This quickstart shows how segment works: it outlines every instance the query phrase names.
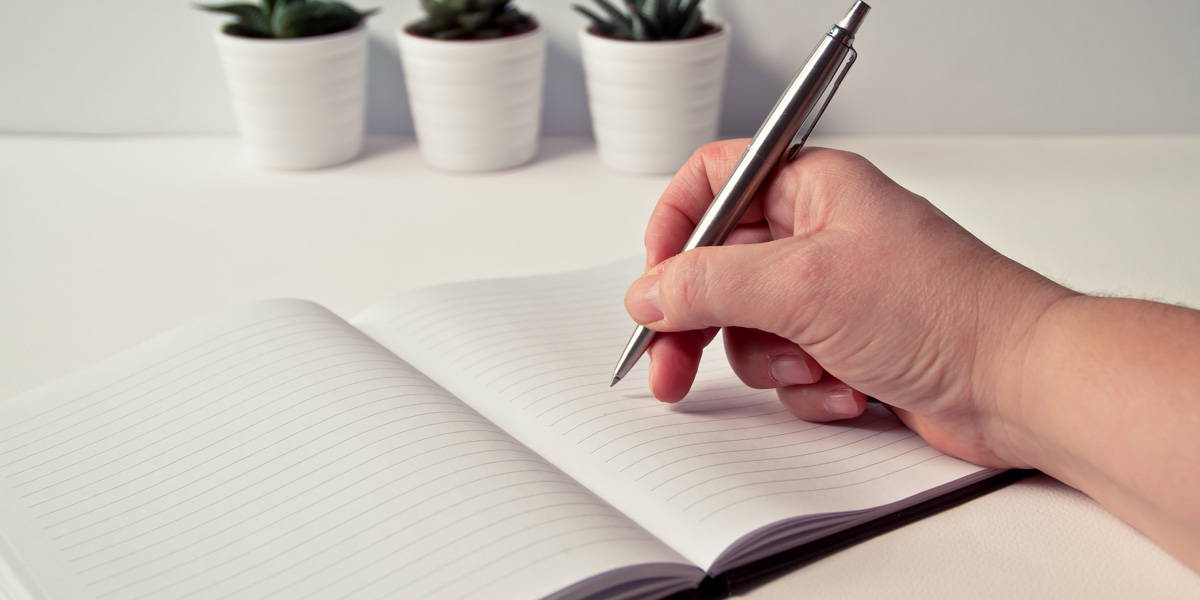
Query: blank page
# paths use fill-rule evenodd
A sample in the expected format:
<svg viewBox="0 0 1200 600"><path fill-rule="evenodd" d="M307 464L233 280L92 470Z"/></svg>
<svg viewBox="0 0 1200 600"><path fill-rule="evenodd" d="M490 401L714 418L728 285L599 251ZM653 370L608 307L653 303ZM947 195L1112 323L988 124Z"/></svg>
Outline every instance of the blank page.
<svg viewBox="0 0 1200 600"><path fill-rule="evenodd" d="M595 574L632 564L684 561L652 536L385 349L321 307L298 301L273 301L220 314L171 332L66 380L0 404L0 529L32 596L109 599L243 597L274 598L544 596Z"/></svg>
<svg viewBox="0 0 1200 600"><path fill-rule="evenodd" d="M771 523L801 515L864 509L893 502L978 472L982 469L937 452L879 406L855 421L825 426L799 421L778 403L773 392L748 389L728 369L719 342L710 346L691 395L676 406L658 403L648 394L645 359L616 388L608 388L614 364L634 326L622 307L625 288L641 272L637 263L630 261L591 270L543 277L463 283L412 292L374 306L355 320L358 326L698 564L706 569L738 538Z"/></svg>

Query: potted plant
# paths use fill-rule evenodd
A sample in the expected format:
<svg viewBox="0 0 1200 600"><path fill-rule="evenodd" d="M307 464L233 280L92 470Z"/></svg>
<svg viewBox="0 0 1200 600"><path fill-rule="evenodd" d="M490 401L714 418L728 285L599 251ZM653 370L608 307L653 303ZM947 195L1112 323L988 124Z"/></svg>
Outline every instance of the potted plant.
<svg viewBox="0 0 1200 600"><path fill-rule="evenodd" d="M510 0L421 0L424 17L398 31L400 51L419 150L426 161L437 168L456 171L485 171L509 168L529 161L537 151L542 101L545 57L545 35L534 18L513 6Z"/></svg>
<svg viewBox="0 0 1200 600"><path fill-rule="evenodd" d="M350 160L361 152L365 114L366 30L363 20L376 10L361 12L341 2L317 0L264 0L259 4L199 5L202 9L236 16L236 20L225 25L215 36L225 70L247 159L258 166L285 169L303 169L324 167Z"/></svg>
<svg viewBox="0 0 1200 600"><path fill-rule="evenodd" d="M638 173L672 173L684 164L694 149L716 138L729 39L728 26L704 19L699 0L627 0L623 11L607 0L595 0L596 11L576 4L572 7L589 20L579 33L593 128L601 158L615 169Z"/></svg>

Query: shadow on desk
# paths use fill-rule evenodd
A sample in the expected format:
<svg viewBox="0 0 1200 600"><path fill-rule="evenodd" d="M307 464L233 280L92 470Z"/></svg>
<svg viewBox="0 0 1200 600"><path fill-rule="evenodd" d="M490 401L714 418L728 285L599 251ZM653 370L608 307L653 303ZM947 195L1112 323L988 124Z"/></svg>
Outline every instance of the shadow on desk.
<svg viewBox="0 0 1200 600"><path fill-rule="evenodd" d="M410 137L390 136L366 136L362 153L352 162L360 163L375 162L387 155L396 153L416 146L416 140Z"/></svg>
<svg viewBox="0 0 1200 600"><path fill-rule="evenodd" d="M596 151L594 143L590 138L570 138L552 137L540 139L538 152L531 161L508 169L484 172L461 172L445 171L452 175L486 175L494 173L503 173L550 166L572 156L589 153L594 155ZM417 154L417 142L415 138L404 136L365 136L363 152L350 162L330 168L335 169L356 164L364 164L395 160L394 155L411 153ZM422 162L422 167L435 171L439 171Z"/></svg>

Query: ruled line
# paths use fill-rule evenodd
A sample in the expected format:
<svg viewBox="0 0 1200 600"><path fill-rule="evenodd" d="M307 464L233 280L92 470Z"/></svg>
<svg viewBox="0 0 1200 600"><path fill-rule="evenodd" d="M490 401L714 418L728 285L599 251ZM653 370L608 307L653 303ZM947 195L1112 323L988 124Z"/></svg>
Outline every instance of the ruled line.
<svg viewBox="0 0 1200 600"><path fill-rule="evenodd" d="M441 424L433 423L406 429L368 443L311 469L231 508L218 513L185 529L174 531L173 536L178 537L196 530L209 527L219 520L228 520L235 511L265 499L331 465L340 463L349 456L369 448L378 442L420 429ZM319 481L239 521L229 522L223 529L212 531L207 535L192 541L193 544L210 539L271 511L288 501L331 483L341 475L339 474ZM79 562L98 554L107 554L117 547L178 523L188 518L201 514L202 510L194 510L144 532L123 540L107 540L109 544L73 558L71 562ZM415 439L382 451L378 454L371 454L365 459L353 465L345 467L345 471L350 472L400 449L436 438L458 435L464 433L494 433L488 429L461 429ZM519 447L516 442L503 438L474 438L463 441L442 444L425 451L409 455L410 460L441 450L479 443L503 443ZM79 573L85 573L154 548L153 543L83 569ZM270 475L263 477L261 481L267 481L305 461L301 461L282 467ZM260 482L255 482L227 494L232 498L256 486ZM380 469L354 481L351 485L358 484L385 469ZM169 553L156 555L156 561L187 549L183 547ZM115 533L125 531L126 527L119 527L97 537L106 537ZM175 507L169 506L147 517L153 517ZM355 440L356 436L338 442L335 446ZM398 421L385 421L380 427L391 424ZM395 467L395 462L387 467Z"/></svg>
<svg viewBox="0 0 1200 600"><path fill-rule="evenodd" d="M794 495L862 486L863 484L890 477L898 473L940 458L947 458L939 453L934 456L929 457L898 469L865 479L860 480L853 484L832 486L773 492L759 493L753 498L747 498L735 501L717 508L702 516L700 520L705 521L720 513L726 512L736 506L752 500L758 500L781 495ZM926 447L927 451L933 448Z"/></svg>
<svg viewBox="0 0 1200 600"><path fill-rule="evenodd" d="M890 455L885 458L861 466L826 474L783 478L774 478L766 485L774 485L799 481L826 479L861 471L899 458L913 452L931 449L924 444L899 453ZM727 486L715 490L694 500L682 508L687 512L713 498L732 492L745 489L741 486ZM859 484L859 480L847 484L823 489L831 489L841 487L852 487ZM840 461L835 461L827 464L835 464ZM908 438L897 441L908 441Z"/></svg>
<svg viewBox="0 0 1200 600"><path fill-rule="evenodd" d="M0 457L32 445L38 444L50 438L63 433L78 425L93 426L91 414L106 412L105 406L97 404L92 404L80 411L72 414L79 419L68 423L63 427L36 439L28 441L20 445L1 452ZM188 376L205 370L213 364L221 360L236 359L238 354L230 356L224 356L214 362L201 365L189 372L135 397L122 397L119 391L106 399L120 398L122 402L131 403L181 380ZM0 464L0 468L5 468L29 457L27 456ZM262 344L277 342L280 338L274 338L263 341ZM333 329L329 327L315 328L316 331L327 331ZM208 377L214 377L223 374L224 370L219 372L211 373ZM225 370L232 369L240 365L236 362ZM43 447L40 451L45 451L58 445L53 445L48 447ZM295 333L311 333L311 329ZM242 349L242 351L249 351L254 347ZM29 431L36 431L39 427ZM194 385L202 380L189 385ZM62 425L62 422L54 424ZM336 338L341 336L330 336Z"/></svg>
<svg viewBox="0 0 1200 600"><path fill-rule="evenodd" d="M166 407L161 410L150 414L113 432L105 431L106 435L67 450L51 458L8 474L9 479L15 479L29 471L42 469L37 476L18 483L17 487L24 487L34 482L58 473L63 468L43 469L49 464L77 454L95 445L107 442L115 442L110 446L90 455L95 456L109 452L143 438L150 432L127 436L119 436L133 428L147 424L154 418L169 414L173 409L185 406L190 402L218 389L229 382L226 381L175 403L155 402L155 407ZM300 366L304 366L332 358L344 358L358 354L354 352L341 353L327 357L323 356L298 363L292 363L288 360L307 353L306 351L281 358L259 368L281 363L288 363L288 367L270 374L267 377L290 371ZM201 406L158 425L159 427L180 421L206 408ZM66 441L78 441L78 437L74 434L65 441L41 448L36 454L61 447ZM262 382L260 378L225 394L234 394ZM330 369L353 364L363 364L363 361L348 361L324 367ZM134 416L147 411L142 407L135 407L124 416ZM119 422L119 417L112 420L99 422L92 429ZM304 378L304 373L278 385L282 385ZM389 364L393 361L381 359L375 362ZM367 356L377 356L376 352ZM240 377L252 373L244 373ZM31 455L14 462L33 456Z"/></svg>
<svg viewBox="0 0 1200 600"><path fill-rule="evenodd" d="M278 316L231 328L210 337L201 342L189 346L148 365L142 371L136 371L112 381L85 394L56 403L37 413L4 425L0 425L0 432L6 432L12 429L25 426L30 421L61 410L67 410L75 403L107 390L112 387L184 355L198 348L231 334L245 331L263 324L279 320L296 319L302 319L307 315L281 315ZM225 346L212 349L204 355L220 351L229 345L237 344L239 340L234 340ZM16 433L4 437L10 440L22 434Z"/></svg>

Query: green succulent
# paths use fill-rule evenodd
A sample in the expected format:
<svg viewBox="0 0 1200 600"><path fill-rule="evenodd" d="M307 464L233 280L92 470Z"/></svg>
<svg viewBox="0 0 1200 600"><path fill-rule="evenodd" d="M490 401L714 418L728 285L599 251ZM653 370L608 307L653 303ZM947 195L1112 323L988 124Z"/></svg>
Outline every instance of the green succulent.
<svg viewBox="0 0 1200 600"><path fill-rule="evenodd" d="M536 28L537 23L531 16L518 10L509 0L419 0L426 16L408 26L408 31L417 35L440 39L482 39L495 38L522 33Z"/></svg>
<svg viewBox="0 0 1200 600"><path fill-rule="evenodd" d="M341 2L321 0L262 0L259 4L237 3L206 5L195 5L203 10L234 15L238 19L227 24L221 29L227 34L244 37L259 38L295 38L316 36L344 31L355 27L366 18L376 13L379 9L372 9L362 12Z"/></svg>
<svg viewBox="0 0 1200 600"><path fill-rule="evenodd" d="M685 39L704 35L713 29L712 25L704 21L702 13L699 7L701 0L625 0L626 11L621 11L608 0L593 0L605 16L577 4L571 6L591 21L594 32L612 38L640 41L673 40Z"/></svg>

